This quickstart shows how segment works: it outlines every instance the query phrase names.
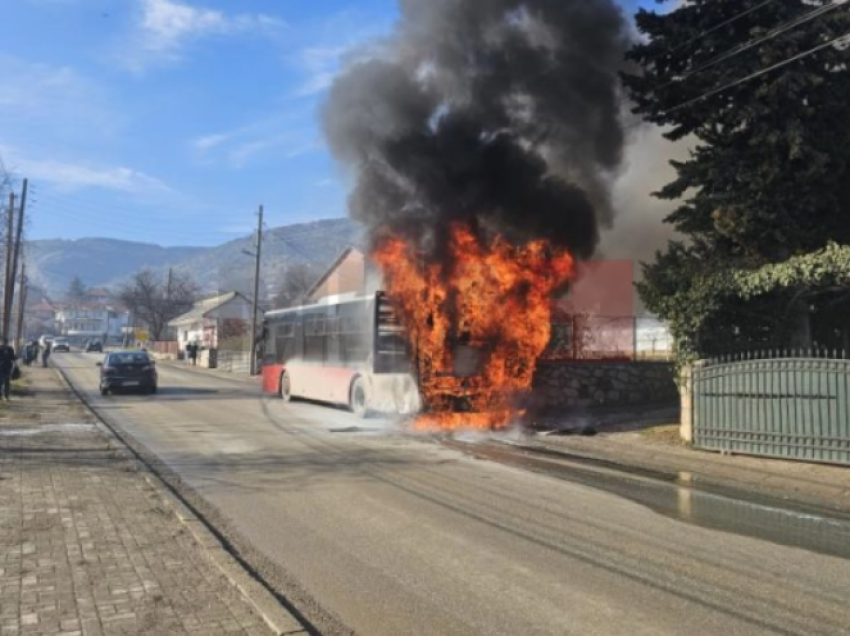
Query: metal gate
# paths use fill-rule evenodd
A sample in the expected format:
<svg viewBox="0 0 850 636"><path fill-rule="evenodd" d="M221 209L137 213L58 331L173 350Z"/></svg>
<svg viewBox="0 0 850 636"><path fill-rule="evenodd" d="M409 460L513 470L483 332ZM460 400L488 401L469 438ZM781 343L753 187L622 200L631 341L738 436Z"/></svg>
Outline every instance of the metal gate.
<svg viewBox="0 0 850 636"><path fill-rule="evenodd" d="M805 461L850 464L850 361L835 354L774 352L767 354L753 354L703 362L693 370L693 439L695 447L744 454L787 458Z"/></svg>

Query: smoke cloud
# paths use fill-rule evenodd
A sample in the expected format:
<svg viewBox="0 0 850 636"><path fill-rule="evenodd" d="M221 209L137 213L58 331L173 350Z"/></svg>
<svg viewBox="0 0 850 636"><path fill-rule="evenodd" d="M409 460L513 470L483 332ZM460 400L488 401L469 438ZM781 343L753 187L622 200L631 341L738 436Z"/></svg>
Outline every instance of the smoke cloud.
<svg viewBox="0 0 850 636"><path fill-rule="evenodd" d="M543 237L586 258L594 252L601 228L610 225L614 217L610 190L621 164L624 145L618 75L629 40L627 23L614 0L400 0L401 17L394 35L366 60L355 63L335 81L323 112L323 128L335 157L354 171L357 181L349 203L352 217L366 224L374 241L387 231L417 245L427 257L438 258L451 224L465 220L484 239L497 233L517 242Z"/></svg>

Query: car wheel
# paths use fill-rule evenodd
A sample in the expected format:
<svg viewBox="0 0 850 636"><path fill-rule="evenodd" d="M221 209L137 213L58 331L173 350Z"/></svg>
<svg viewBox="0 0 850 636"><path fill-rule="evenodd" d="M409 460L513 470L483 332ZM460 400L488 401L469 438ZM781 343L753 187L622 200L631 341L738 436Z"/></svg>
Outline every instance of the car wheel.
<svg viewBox="0 0 850 636"><path fill-rule="evenodd" d="M155 385L149 388L149 393L152 394L156 394L158 389L159 388Z"/></svg>
<svg viewBox="0 0 850 636"><path fill-rule="evenodd" d="M368 407L366 389L365 383L361 377L357 377L352 384L350 392L349 405L351 411L359 418L366 418L368 414Z"/></svg>
<svg viewBox="0 0 850 636"><path fill-rule="evenodd" d="M280 384L280 395L284 402L292 402L291 381L288 372L284 372L281 377Z"/></svg>
<svg viewBox="0 0 850 636"><path fill-rule="evenodd" d="M109 394L109 388L105 387L101 387L100 392L102 396L108 396Z"/></svg>

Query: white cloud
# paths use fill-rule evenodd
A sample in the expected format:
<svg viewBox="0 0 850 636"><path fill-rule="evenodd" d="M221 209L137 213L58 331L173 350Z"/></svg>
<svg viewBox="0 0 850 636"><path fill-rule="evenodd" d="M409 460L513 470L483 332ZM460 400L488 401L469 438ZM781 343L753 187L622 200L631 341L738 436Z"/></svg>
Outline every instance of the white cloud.
<svg viewBox="0 0 850 636"><path fill-rule="evenodd" d="M140 194L164 193L171 192L170 188L162 181L143 172L123 166L113 167L96 167L88 164L63 162L52 159L37 159L22 155L12 148L0 146L0 151L6 158L7 164L34 181L52 184L59 190L76 190L88 188L96 188Z"/></svg>
<svg viewBox="0 0 850 636"><path fill-rule="evenodd" d="M279 136L258 139L241 143L228 152L228 160L231 166L235 168L242 168L255 156L274 148L286 145L293 138L289 134L277 135Z"/></svg>
<svg viewBox="0 0 850 636"><path fill-rule="evenodd" d="M225 142L229 138L229 134L213 134L205 136L196 139L191 142L196 151L202 152L209 151Z"/></svg>
<svg viewBox="0 0 850 636"><path fill-rule="evenodd" d="M228 14L221 11L195 6L173 0L139 0L141 9L138 20L135 42L124 54L124 64L133 71L141 71L154 62L179 60L185 47L192 42L209 37L253 33L275 33L286 25L282 20L265 14Z"/></svg>
<svg viewBox="0 0 850 636"><path fill-rule="evenodd" d="M313 106L305 103L299 103L288 109L252 123L226 130L213 132L190 140L188 145L196 160L204 164L222 163L236 169L243 168L252 161L265 154L274 151L281 159L291 159L323 148L315 128Z"/></svg>
<svg viewBox="0 0 850 636"><path fill-rule="evenodd" d="M380 37L389 31L391 24L387 19L364 15L356 11L342 11L324 18L321 22L310 25L300 30L302 36L301 40L287 56L287 63L299 71L305 77L293 92L294 97L309 97L323 92L329 88L342 68L353 61L377 55L381 47L374 46Z"/></svg>
<svg viewBox="0 0 850 636"><path fill-rule="evenodd" d="M297 96L307 96L322 92L331 86L334 78L339 71L342 57L349 47L333 46L316 46L307 48L298 53L299 64L308 77L295 92Z"/></svg>

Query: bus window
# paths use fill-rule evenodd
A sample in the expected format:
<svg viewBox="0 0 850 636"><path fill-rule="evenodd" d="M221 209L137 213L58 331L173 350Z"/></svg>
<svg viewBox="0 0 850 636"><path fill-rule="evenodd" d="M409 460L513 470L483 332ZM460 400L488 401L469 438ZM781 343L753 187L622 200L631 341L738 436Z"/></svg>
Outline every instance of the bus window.
<svg viewBox="0 0 850 636"><path fill-rule="evenodd" d="M296 356L296 344L294 322L285 322L275 326L275 337L271 341L273 344L275 360L279 363L284 363Z"/></svg>
<svg viewBox="0 0 850 636"><path fill-rule="evenodd" d="M305 330L304 335L304 361L307 362L323 364L325 361L325 317L317 313L313 313L305 316L304 325Z"/></svg>
<svg viewBox="0 0 850 636"><path fill-rule="evenodd" d="M409 371L411 367L409 347L405 337L400 333L383 333L379 332L376 345L376 353L374 369L375 373L403 373Z"/></svg>
<svg viewBox="0 0 850 636"><path fill-rule="evenodd" d="M340 340L340 320L338 316L332 315L327 317L325 324L325 359L328 364L338 364L342 362Z"/></svg>
<svg viewBox="0 0 850 636"><path fill-rule="evenodd" d="M367 362L370 354L372 339L371 327L369 323L368 314L364 305L359 303L339 307L339 344L341 361L348 366L358 365Z"/></svg>

